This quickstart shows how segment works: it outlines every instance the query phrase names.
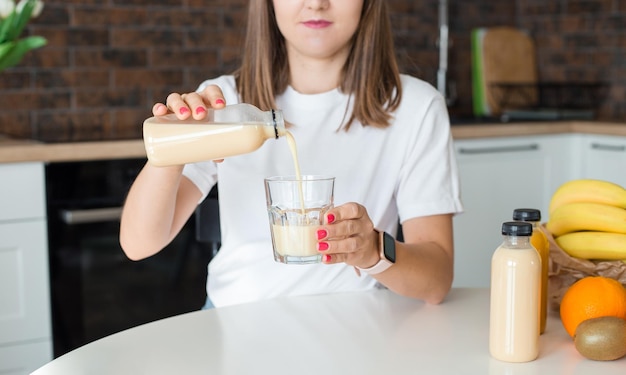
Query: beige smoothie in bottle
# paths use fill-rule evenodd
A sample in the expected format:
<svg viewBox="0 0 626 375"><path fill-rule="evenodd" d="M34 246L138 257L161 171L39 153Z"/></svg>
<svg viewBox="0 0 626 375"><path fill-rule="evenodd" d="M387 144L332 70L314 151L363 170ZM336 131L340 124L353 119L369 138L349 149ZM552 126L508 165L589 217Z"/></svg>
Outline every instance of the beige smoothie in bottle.
<svg viewBox="0 0 626 375"><path fill-rule="evenodd" d="M507 362L528 362L537 358L539 350L539 334L541 262L539 255L530 243L530 237L532 233L532 224L524 222L505 222L502 226L503 242L492 255L491 274L489 348L491 355L496 359Z"/></svg>
<svg viewBox="0 0 626 375"><path fill-rule="evenodd" d="M146 151L149 162L156 166L163 166L180 165L202 161L221 159L226 157L248 153L258 149L267 139L275 139L286 134L282 112L277 110L273 110L265 112L249 104L237 104L218 109L208 109L206 118L201 120L188 119L180 120L173 114L151 117L144 121L143 128L143 137Z"/></svg>

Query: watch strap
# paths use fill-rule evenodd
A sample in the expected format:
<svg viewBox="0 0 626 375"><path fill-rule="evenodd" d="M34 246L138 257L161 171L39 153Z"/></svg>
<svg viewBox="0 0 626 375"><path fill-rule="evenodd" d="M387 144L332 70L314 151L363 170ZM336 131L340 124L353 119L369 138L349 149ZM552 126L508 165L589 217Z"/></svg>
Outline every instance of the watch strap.
<svg viewBox="0 0 626 375"><path fill-rule="evenodd" d="M361 271L366 273L372 275L378 274L383 272L394 264L385 258L384 253L384 232L380 231L376 231L379 233L379 256L380 258L378 262L374 265L372 267L366 268L355 267L355 269L359 275Z"/></svg>
<svg viewBox="0 0 626 375"><path fill-rule="evenodd" d="M386 259L380 259L374 266L367 268L363 268L357 267L358 270L366 273L370 275L373 275L378 274L383 272L393 265L393 263L392 263Z"/></svg>

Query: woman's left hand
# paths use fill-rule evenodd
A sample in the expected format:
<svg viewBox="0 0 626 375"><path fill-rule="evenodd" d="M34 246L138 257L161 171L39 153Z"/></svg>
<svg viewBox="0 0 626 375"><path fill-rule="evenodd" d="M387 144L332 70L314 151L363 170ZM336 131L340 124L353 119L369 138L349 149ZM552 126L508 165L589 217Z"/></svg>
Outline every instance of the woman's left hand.
<svg viewBox="0 0 626 375"><path fill-rule="evenodd" d="M331 264L343 262L350 265L362 268L368 268L376 264L379 260L379 234L375 229L365 207L357 203L348 203L335 207L326 213L326 224L317 229L318 250L322 255L323 263Z"/></svg>

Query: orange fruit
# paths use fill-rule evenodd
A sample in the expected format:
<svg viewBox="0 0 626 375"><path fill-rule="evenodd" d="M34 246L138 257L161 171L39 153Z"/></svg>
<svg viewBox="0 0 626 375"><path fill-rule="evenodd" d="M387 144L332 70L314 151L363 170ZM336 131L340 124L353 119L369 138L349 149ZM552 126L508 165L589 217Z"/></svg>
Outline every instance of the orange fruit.
<svg viewBox="0 0 626 375"><path fill-rule="evenodd" d="M577 281L567 289L561 301L560 308L560 315L562 323L566 331L573 337L576 330L579 324L588 319L606 316L615 316L626 320L626 289L618 280L600 276L588 276Z"/></svg>

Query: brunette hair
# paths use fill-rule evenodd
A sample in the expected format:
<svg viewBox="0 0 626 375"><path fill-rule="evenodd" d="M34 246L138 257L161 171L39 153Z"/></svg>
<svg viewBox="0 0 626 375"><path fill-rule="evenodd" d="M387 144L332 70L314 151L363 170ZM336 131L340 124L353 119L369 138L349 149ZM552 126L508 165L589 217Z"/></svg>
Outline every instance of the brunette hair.
<svg viewBox="0 0 626 375"><path fill-rule="evenodd" d="M346 131L356 119L362 124L378 127L385 127L391 125L392 113L399 106L402 94L401 81L393 44L393 38L387 8L386 0L364 0L360 23L353 38L351 50L342 73L341 91L352 96L353 110L345 125ZM248 12L248 21L242 58L242 64L235 74L238 90L243 102L251 103L264 110L276 108L275 97L285 91L289 83L289 69L285 41L277 26L272 0L250 0Z"/></svg>

